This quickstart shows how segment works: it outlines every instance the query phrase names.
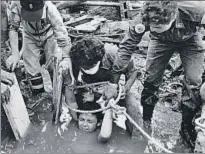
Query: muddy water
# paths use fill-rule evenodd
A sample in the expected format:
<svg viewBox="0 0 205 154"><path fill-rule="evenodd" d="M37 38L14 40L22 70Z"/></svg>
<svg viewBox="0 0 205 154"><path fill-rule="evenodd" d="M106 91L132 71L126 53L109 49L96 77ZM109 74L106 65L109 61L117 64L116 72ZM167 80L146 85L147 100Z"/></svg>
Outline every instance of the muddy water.
<svg viewBox="0 0 205 154"><path fill-rule="evenodd" d="M104 153L123 153L144 152L146 144L146 140L132 140L127 132L119 128L114 127L112 136L109 142L105 144L99 143L97 141L97 134L99 133L99 129L92 133L86 133L78 129L75 122L71 123L68 128L69 130L65 132L60 136L57 131L57 127L53 125L49 120L45 122L42 119L42 123L38 125L33 125L29 133L24 142L17 144L13 151L16 153L38 153L38 152L42 153L46 152L47 153L53 152L58 153L95 153L99 152Z"/></svg>
<svg viewBox="0 0 205 154"><path fill-rule="evenodd" d="M128 132L114 125L113 132L112 136L108 143L101 144L97 140L97 136L100 130L101 129L97 129L94 133L86 133L78 129L75 121L72 121L69 126L67 131L66 131L60 136L57 130L57 126L52 124L51 99L46 96L42 96L46 98L44 99L41 97L31 100L34 101L41 101L40 105L35 108L36 113L31 119L32 124L27 136L24 140L18 143L17 142L13 143L7 143L13 145L12 148L7 148L9 149L4 148L4 151L8 151L14 153L63 153L99 153L97 152L104 153L131 153L138 152L143 153L145 149L147 144L146 140L142 138L138 138L132 139Z"/></svg>
<svg viewBox="0 0 205 154"><path fill-rule="evenodd" d="M31 98L32 102L36 102L40 101L40 105L35 108L36 113L31 119L32 125L24 141L19 143L15 142L9 143L7 144L7 148L1 148L5 151L16 153L82 153L133 153L137 152L141 153L148 152L163 152L154 146L144 138L139 133L133 138L125 131L118 127L114 126L112 136L108 143L102 144L97 141L97 136L100 130L98 129L92 133L86 133L78 129L75 120L69 125L68 130L64 132L61 136L58 134L57 127L51 123L52 119L51 105L52 99L46 95L42 95L35 98ZM159 102L155 108L153 117L152 122L152 131L151 136L155 138L157 142L158 142L174 152L189 152L189 150L184 146L180 140L179 132L181 120L181 113L171 111L169 104L163 102ZM137 98L139 98L136 86L140 92L139 84L135 84L132 89L134 90Z"/></svg>

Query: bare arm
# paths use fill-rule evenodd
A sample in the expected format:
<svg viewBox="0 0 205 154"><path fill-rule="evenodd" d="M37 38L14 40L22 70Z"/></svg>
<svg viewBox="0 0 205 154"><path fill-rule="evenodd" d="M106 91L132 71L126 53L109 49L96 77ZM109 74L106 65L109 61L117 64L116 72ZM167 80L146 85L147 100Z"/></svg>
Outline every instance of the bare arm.
<svg viewBox="0 0 205 154"><path fill-rule="evenodd" d="M98 140L101 142L107 142L110 138L112 133L113 119L112 115L112 111L113 110L109 109L105 112L101 128L100 134L98 136Z"/></svg>

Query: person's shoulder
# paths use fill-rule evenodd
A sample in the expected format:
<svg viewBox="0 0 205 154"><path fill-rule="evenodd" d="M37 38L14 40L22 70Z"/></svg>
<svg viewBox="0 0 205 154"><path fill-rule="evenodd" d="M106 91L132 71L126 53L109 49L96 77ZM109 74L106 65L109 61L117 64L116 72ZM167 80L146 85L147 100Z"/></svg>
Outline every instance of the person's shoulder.
<svg viewBox="0 0 205 154"><path fill-rule="evenodd" d="M55 3L54 5L52 1L45 1L45 5L49 7L55 7Z"/></svg>

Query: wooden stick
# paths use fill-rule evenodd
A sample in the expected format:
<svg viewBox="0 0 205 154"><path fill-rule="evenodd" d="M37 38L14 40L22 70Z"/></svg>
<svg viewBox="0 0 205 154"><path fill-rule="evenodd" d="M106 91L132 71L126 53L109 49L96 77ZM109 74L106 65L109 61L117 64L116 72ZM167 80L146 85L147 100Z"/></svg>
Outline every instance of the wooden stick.
<svg viewBox="0 0 205 154"><path fill-rule="evenodd" d="M54 115L56 113L56 109L57 99L57 57L54 57L54 63L53 78L53 105ZM56 119L53 114L53 121L55 124L55 119Z"/></svg>
<svg viewBox="0 0 205 154"><path fill-rule="evenodd" d="M95 6L116 6L114 7L119 6L121 5L121 4L117 2L110 2L96 1L85 1L87 2L79 3L78 2L79 7L80 5ZM70 6L71 2L70 2L69 6L68 4L67 6L68 2L63 2L65 3L60 4L62 3L57 4L57 7L60 8L63 6L61 5L67 5L64 7L70 8L68 7L73 7L73 4L71 5Z"/></svg>
<svg viewBox="0 0 205 154"><path fill-rule="evenodd" d="M58 123L58 119L60 112L61 103L62 93L62 86L63 80L62 73L62 69L60 69L57 76L57 96L56 94L57 98L56 110L55 123L56 125Z"/></svg>
<svg viewBox="0 0 205 154"><path fill-rule="evenodd" d="M77 18L73 21L70 21L64 22L64 25L74 27L78 25L79 25L89 22L94 19L93 17L88 15L84 15L84 16Z"/></svg>

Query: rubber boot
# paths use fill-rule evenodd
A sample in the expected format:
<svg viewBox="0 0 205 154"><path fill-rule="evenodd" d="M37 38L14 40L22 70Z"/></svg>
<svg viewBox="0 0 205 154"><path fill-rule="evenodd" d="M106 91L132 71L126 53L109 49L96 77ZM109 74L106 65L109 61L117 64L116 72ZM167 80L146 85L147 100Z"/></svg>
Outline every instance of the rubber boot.
<svg viewBox="0 0 205 154"><path fill-rule="evenodd" d="M145 129L149 129L146 131L150 132L151 130L151 121L153 113L153 112L155 105L150 105L144 104L143 107L143 125Z"/></svg>
<svg viewBox="0 0 205 154"><path fill-rule="evenodd" d="M182 138L186 145L187 145L191 148L192 152L194 151L196 138L197 136L197 134L195 130L195 126L194 126L193 122L192 122L196 114L196 111L195 111L184 105L182 105L182 120L180 134Z"/></svg>
<svg viewBox="0 0 205 154"><path fill-rule="evenodd" d="M37 75L39 76L33 77L29 79L32 91L33 95L37 95L38 94L44 92L44 88L42 76L41 75Z"/></svg>

